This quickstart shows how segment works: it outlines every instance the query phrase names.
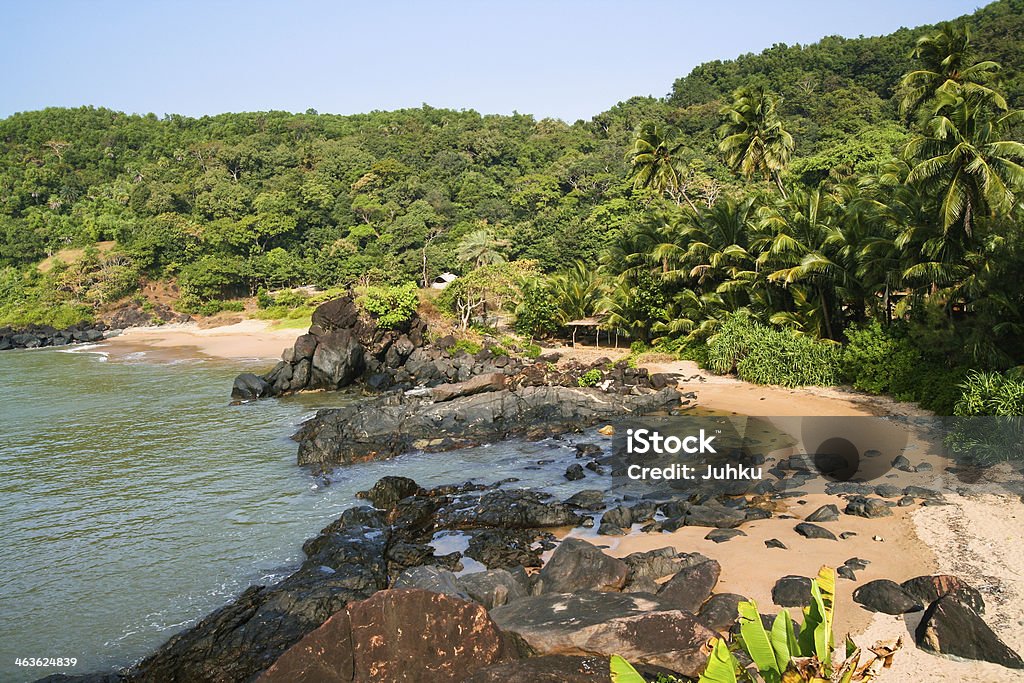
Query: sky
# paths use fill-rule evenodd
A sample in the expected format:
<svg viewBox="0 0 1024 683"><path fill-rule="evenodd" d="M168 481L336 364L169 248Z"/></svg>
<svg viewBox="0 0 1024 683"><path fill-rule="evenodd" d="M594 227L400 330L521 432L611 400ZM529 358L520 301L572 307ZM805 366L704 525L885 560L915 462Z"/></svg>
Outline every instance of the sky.
<svg viewBox="0 0 1024 683"><path fill-rule="evenodd" d="M666 96L674 81L702 62L760 51L776 43L811 43L826 35L877 35L974 12L979 0L729 0L621 0L407 1L222 1L0 0L0 116L52 106L96 105L134 113L201 115L240 111L279 110L346 114L423 105L506 114L514 111L570 121L589 118L634 95Z"/></svg>

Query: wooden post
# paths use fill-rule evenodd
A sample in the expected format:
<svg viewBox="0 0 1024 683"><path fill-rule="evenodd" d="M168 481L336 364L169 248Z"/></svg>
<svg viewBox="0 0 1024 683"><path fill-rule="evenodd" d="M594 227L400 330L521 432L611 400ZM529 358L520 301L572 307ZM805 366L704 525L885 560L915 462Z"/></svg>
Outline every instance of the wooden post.
<svg viewBox="0 0 1024 683"><path fill-rule="evenodd" d="M572 345L574 349L576 345L576 338L577 326L573 326Z"/></svg>
<svg viewBox="0 0 1024 683"><path fill-rule="evenodd" d="M600 328L598 327L594 329L596 329L596 348L600 350Z"/></svg>

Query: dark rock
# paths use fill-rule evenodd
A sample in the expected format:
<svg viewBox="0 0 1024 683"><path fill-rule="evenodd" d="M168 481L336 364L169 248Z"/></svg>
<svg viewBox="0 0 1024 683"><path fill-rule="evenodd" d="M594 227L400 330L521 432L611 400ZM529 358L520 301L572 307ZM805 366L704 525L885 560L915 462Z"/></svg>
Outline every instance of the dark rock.
<svg viewBox="0 0 1024 683"><path fill-rule="evenodd" d="M308 388L335 390L351 384L363 371L365 366L364 349L349 329L335 329L320 337L312 359L312 374Z"/></svg>
<svg viewBox="0 0 1024 683"><path fill-rule="evenodd" d="M922 610L921 606L916 599L903 590L899 584L887 579L879 579L867 583L856 589L853 594L853 600L872 611L895 615Z"/></svg>
<svg viewBox="0 0 1024 683"><path fill-rule="evenodd" d="M862 559L854 557L849 559L844 562L844 565L858 571L865 570L870 563L869 560Z"/></svg>
<svg viewBox="0 0 1024 683"><path fill-rule="evenodd" d="M747 600L744 596L731 593L723 593L711 596L698 612L699 619L712 630L718 632L728 632L738 617L738 604Z"/></svg>
<svg viewBox="0 0 1024 683"><path fill-rule="evenodd" d="M853 567L846 565L840 565L836 570L836 574L841 578L847 579L856 582L857 578Z"/></svg>
<svg viewBox="0 0 1024 683"><path fill-rule="evenodd" d="M764 542L767 548L788 549L784 543L777 539L773 538L774 539L769 539Z"/></svg>
<svg viewBox="0 0 1024 683"><path fill-rule="evenodd" d="M716 543L722 543L728 541L737 536L746 536L747 534L741 530L737 529L714 529L704 537L706 540L710 540Z"/></svg>
<svg viewBox="0 0 1024 683"><path fill-rule="evenodd" d="M415 481L407 477L393 476L385 476L378 480L369 491L359 492L356 496L370 501L376 508L384 510L392 509L398 501L419 493L424 492Z"/></svg>
<svg viewBox="0 0 1024 683"><path fill-rule="evenodd" d="M578 492L565 501L565 505L589 511L598 511L606 508L604 491L596 489L589 489Z"/></svg>
<svg viewBox="0 0 1024 683"><path fill-rule="evenodd" d="M849 501L844 511L846 514L870 518L875 518L892 515L891 509L881 499L858 496L853 496Z"/></svg>
<svg viewBox="0 0 1024 683"><path fill-rule="evenodd" d="M458 581L463 590L474 600L480 603L489 610L527 596L530 588L529 579L522 568L518 568L515 573L505 569L497 569L463 575Z"/></svg>
<svg viewBox="0 0 1024 683"><path fill-rule="evenodd" d="M709 560L681 569L667 582L663 584L657 595L660 602L671 608L684 610L689 612L696 613L702 604L710 597L721 573L721 566L717 561Z"/></svg>
<svg viewBox="0 0 1024 683"><path fill-rule="evenodd" d="M915 632L915 641L920 648L937 654L990 662L1012 669L1024 669L1024 662L1018 654L1006 645L972 609L951 595L946 595L933 602L926 610Z"/></svg>
<svg viewBox="0 0 1024 683"><path fill-rule="evenodd" d="M475 532L471 537L465 555L479 562L491 570L503 568L510 569L518 567L540 567L542 550L533 546L538 533L533 530L485 529Z"/></svg>
<svg viewBox="0 0 1024 683"><path fill-rule="evenodd" d="M507 376L502 373L489 373L475 376L463 382L453 384L445 383L432 388L431 394L435 402L442 402L465 396L469 396L485 392L496 391L506 388Z"/></svg>
<svg viewBox="0 0 1024 683"><path fill-rule="evenodd" d="M686 526L696 526L722 528L734 528L747 520L744 512L715 505L706 505L691 506L685 515L684 522Z"/></svg>
<svg viewBox="0 0 1024 683"><path fill-rule="evenodd" d="M436 593L444 594L466 600L470 599L470 595L465 591L454 573L448 570L429 565L412 567L404 570L389 587L396 589L420 589Z"/></svg>
<svg viewBox="0 0 1024 683"><path fill-rule="evenodd" d="M633 514L631 509L623 506L617 506L606 511L603 515L601 519L602 524L610 524L622 528L629 528L633 522Z"/></svg>
<svg viewBox="0 0 1024 683"><path fill-rule="evenodd" d="M881 484L875 487L875 494L882 498L899 498L902 494L902 488L891 484Z"/></svg>
<svg viewBox="0 0 1024 683"><path fill-rule="evenodd" d="M797 533L809 539L820 539L837 540L836 536L830 531L824 528L814 524L804 522L796 525L794 528Z"/></svg>
<svg viewBox="0 0 1024 683"><path fill-rule="evenodd" d="M837 521L839 518L839 510L837 506L832 504L828 504L820 507L805 518L809 522L828 522Z"/></svg>
<svg viewBox="0 0 1024 683"><path fill-rule="evenodd" d="M342 408L323 410L303 425L297 434L300 464L347 463L392 457L413 449L438 452L499 440L515 435L535 434L542 424L544 433L554 434L623 415L640 415L678 405L679 393L672 389L610 401L601 390L575 387L543 386L491 392L458 398L442 403L434 403L403 395L359 402Z"/></svg>
<svg viewBox="0 0 1024 683"><path fill-rule="evenodd" d="M908 594L925 606L929 605L941 597L951 595L980 615L985 614L985 604L982 594L977 590L958 577L950 575L935 575L931 576L922 576L910 579L899 585Z"/></svg>
<svg viewBox="0 0 1024 683"><path fill-rule="evenodd" d="M564 475L565 478L570 481L575 481L583 479L586 476L581 465L576 462L568 467Z"/></svg>
<svg viewBox="0 0 1024 683"><path fill-rule="evenodd" d="M595 546L583 540L574 538L566 538L558 546L537 577L537 589L539 593L567 593L585 590L608 591L619 591L625 584L629 569L625 562L604 554Z"/></svg>
<svg viewBox="0 0 1024 683"><path fill-rule="evenodd" d="M655 597L638 594L603 593L584 591L572 594L551 594L521 599L492 611L491 616L503 630L517 634L539 655L582 653L605 656L615 652L630 662L660 666L688 677L697 677L705 667L707 658L706 644L716 634L699 622L696 616L679 610L663 609Z"/></svg>
<svg viewBox="0 0 1024 683"><path fill-rule="evenodd" d="M246 401L261 398L270 394L271 390L271 386L259 376L251 373L243 373L235 378L232 388L231 395L233 399Z"/></svg>
<svg viewBox="0 0 1024 683"><path fill-rule="evenodd" d="M621 559L629 566L631 580L643 577L655 579L674 574L679 570L680 565L675 559L677 555L675 548L665 547L645 552L634 552Z"/></svg>
<svg viewBox="0 0 1024 683"><path fill-rule="evenodd" d="M772 597L773 603L781 607L803 607L811 604L811 579L806 577L789 575L778 580L772 590Z"/></svg>
<svg viewBox="0 0 1024 683"><path fill-rule="evenodd" d="M904 455L899 455L891 461L891 465L896 469L906 472L913 472L914 470L909 460Z"/></svg>
<svg viewBox="0 0 1024 683"><path fill-rule="evenodd" d="M517 652L479 604L421 590L384 590L365 600L351 604L287 651L258 679L259 683L295 683L301 681L348 681L354 683L376 683L382 681L403 681L426 683L464 680L467 675L491 665L518 658Z"/></svg>

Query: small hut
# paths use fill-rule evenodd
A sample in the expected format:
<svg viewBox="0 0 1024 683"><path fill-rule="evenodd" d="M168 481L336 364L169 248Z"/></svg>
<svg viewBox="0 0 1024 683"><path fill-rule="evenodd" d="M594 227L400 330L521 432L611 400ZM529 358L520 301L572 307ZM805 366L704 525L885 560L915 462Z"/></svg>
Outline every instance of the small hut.
<svg viewBox="0 0 1024 683"><path fill-rule="evenodd" d="M443 290L452 282L457 279L458 276L449 272L445 272L436 277L431 283L431 287L434 289Z"/></svg>
<svg viewBox="0 0 1024 683"><path fill-rule="evenodd" d="M596 347L600 349L600 336L601 328L605 321L597 317L587 317L566 323L566 327L572 329L572 346L576 347L576 338L577 332L581 329L588 329L593 328L595 333L595 339Z"/></svg>

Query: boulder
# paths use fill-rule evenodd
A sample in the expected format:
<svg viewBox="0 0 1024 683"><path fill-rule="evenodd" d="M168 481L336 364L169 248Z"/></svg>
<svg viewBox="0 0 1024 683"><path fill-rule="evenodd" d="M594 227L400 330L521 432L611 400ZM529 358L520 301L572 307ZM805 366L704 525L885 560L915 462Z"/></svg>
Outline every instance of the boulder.
<svg viewBox="0 0 1024 683"><path fill-rule="evenodd" d="M257 679L261 683L289 683L323 681L342 681L356 683L377 683L385 681L401 681L427 683L464 680L466 676L491 665L516 659L517 653L480 604L422 590L384 590L368 599L351 604L293 646Z"/></svg>
<svg viewBox="0 0 1024 683"><path fill-rule="evenodd" d="M828 504L820 507L805 518L805 521L810 522L828 522L837 521L839 518L839 510L837 506L832 504Z"/></svg>
<svg viewBox="0 0 1024 683"><path fill-rule="evenodd" d="M800 576L789 575L778 580L773 587L772 592L773 603L781 607L803 607L811 604L811 579Z"/></svg>
<svg viewBox="0 0 1024 683"><path fill-rule="evenodd" d="M675 574L680 569L680 564L676 561L677 553L674 547L666 547L644 552L635 552L622 558L630 570L630 580L645 578L656 579Z"/></svg>
<svg viewBox="0 0 1024 683"><path fill-rule="evenodd" d="M721 573L721 566L716 560L707 560L697 564L681 569L668 581L663 584L657 595L660 602L669 608L684 610L695 614L711 595Z"/></svg>
<svg viewBox="0 0 1024 683"><path fill-rule="evenodd" d="M903 614L909 612L920 611L922 607L917 600L902 589L899 584L887 579L878 579L867 583L857 588L853 594L853 600L872 611L893 615Z"/></svg>
<svg viewBox="0 0 1024 683"><path fill-rule="evenodd" d="M465 683L606 683L610 680L609 657L587 656L549 655L517 660L491 666L478 671L465 680Z"/></svg>
<svg viewBox="0 0 1024 683"><path fill-rule="evenodd" d="M529 594L529 578L520 567L515 573L506 569L497 569L463 575L459 580L459 584L465 593L488 609L492 609L506 604L512 601L525 597Z"/></svg>
<svg viewBox="0 0 1024 683"><path fill-rule="evenodd" d="M232 388L231 397L236 400L248 401L264 397L270 395L272 388L263 378L251 373L242 373L235 378Z"/></svg>
<svg viewBox="0 0 1024 683"><path fill-rule="evenodd" d="M335 390L350 384L363 372L365 365L363 348L356 339L352 332L346 329L336 329L320 337L318 344L312 358L312 373L309 388Z"/></svg>
<svg viewBox="0 0 1024 683"><path fill-rule="evenodd" d="M618 654L631 662L662 667L694 678L704 670L709 652L707 644L716 634L698 621L696 616L683 611L663 608L657 598L647 595L581 591L573 594L550 594L525 598L492 610L491 616L501 628L522 638L538 655L585 654L604 656Z"/></svg>
<svg viewBox="0 0 1024 683"><path fill-rule="evenodd" d="M637 416L674 407L679 404L679 393L673 389L634 396L624 396L612 401L600 389L557 386L540 386L488 392L437 403L406 395L385 396L375 400L361 401L341 408L322 410L312 419L304 423L295 437L299 442L298 464L348 463L390 457L415 449L431 452L445 451L518 436L562 433L614 417Z"/></svg>
<svg viewBox="0 0 1024 683"><path fill-rule="evenodd" d="M356 495L369 501L378 509L387 510L391 509L401 500L423 491L415 481L410 478L390 475L380 478L369 491L361 491Z"/></svg>
<svg viewBox="0 0 1024 683"><path fill-rule="evenodd" d="M419 589L455 597L466 600L471 599L454 573L449 570L430 565L410 567L402 572L390 586L395 589Z"/></svg>
<svg viewBox="0 0 1024 683"><path fill-rule="evenodd" d="M893 515L888 505L882 499L860 496L853 496L849 501L844 511L846 514L870 518L874 518Z"/></svg>
<svg viewBox="0 0 1024 683"><path fill-rule="evenodd" d="M903 582L900 586L905 592L920 602L923 606L927 606L939 598L948 595L952 595L980 615L985 614L985 604L981 593L961 579L951 575L918 576Z"/></svg>
<svg viewBox="0 0 1024 683"><path fill-rule="evenodd" d="M437 402L442 402L465 396L469 396L480 393L500 390L506 387L507 377L504 373L488 373L475 376L463 382L442 384L431 388L432 399Z"/></svg>
<svg viewBox="0 0 1024 683"><path fill-rule="evenodd" d="M830 531L818 525L805 522L797 524L794 529L797 533L809 539L818 539L837 540L836 536Z"/></svg>
<svg viewBox="0 0 1024 683"><path fill-rule="evenodd" d="M994 663L1013 669L1024 669L1024 662L1018 653L1009 648L971 608L958 600L952 595L946 595L936 600L927 608L915 632L915 640L919 648L938 654Z"/></svg>
<svg viewBox="0 0 1024 683"><path fill-rule="evenodd" d="M736 621L738 617L738 603L748 600L744 596L731 593L724 593L711 596L700 609L697 617L712 630L718 632L728 632Z"/></svg>
<svg viewBox="0 0 1024 683"><path fill-rule="evenodd" d="M625 562L604 554L595 546L581 539L566 538L558 546L537 577L537 589L539 593L568 593L584 590L607 591L619 591L625 584L629 569Z"/></svg>
<svg viewBox="0 0 1024 683"><path fill-rule="evenodd" d="M730 540L738 536L746 536L747 534L743 531L739 529L713 529L704 538L719 544Z"/></svg>

